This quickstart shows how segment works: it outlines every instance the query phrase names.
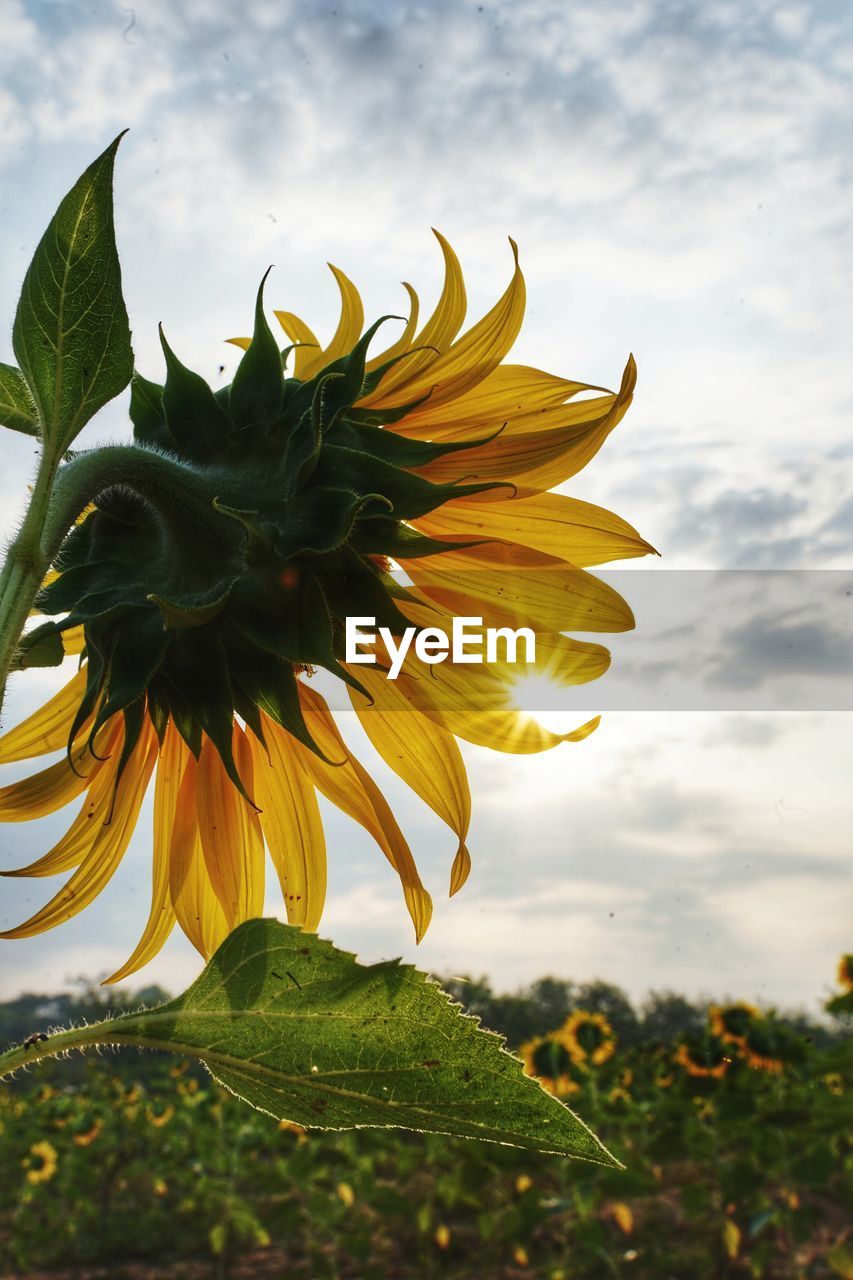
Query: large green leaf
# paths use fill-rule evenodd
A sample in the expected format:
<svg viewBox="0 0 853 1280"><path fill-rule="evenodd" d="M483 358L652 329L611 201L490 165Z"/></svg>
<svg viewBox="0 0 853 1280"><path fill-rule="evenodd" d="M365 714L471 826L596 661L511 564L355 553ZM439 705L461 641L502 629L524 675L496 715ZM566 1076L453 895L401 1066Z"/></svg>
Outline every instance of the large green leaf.
<svg viewBox="0 0 853 1280"><path fill-rule="evenodd" d="M0 424L30 435L38 435L38 424L34 404L25 379L18 368L0 362Z"/></svg>
<svg viewBox="0 0 853 1280"><path fill-rule="evenodd" d="M127 314L122 296L120 268L114 237L112 182L114 162L119 136L84 173L63 200L37 248L24 280L13 331L13 348L34 401L45 450L60 457L93 414L126 387L132 374L132 355Z"/></svg>
<svg viewBox="0 0 853 1280"><path fill-rule="evenodd" d="M492 1032L484 1031L423 974L394 960L365 966L324 940L272 920L252 920L237 928L222 945L198 980L179 998L158 1008L52 1036L32 1049L29 1060L69 1048L110 1043L165 1050L202 1059L217 1080L251 1105L281 1119L321 1128L398 1127L495 1142L617 1166L616 1161L571 1110L540 1088ZM26 1048L0 1057L0 1077L27 1060Z"/></svg>

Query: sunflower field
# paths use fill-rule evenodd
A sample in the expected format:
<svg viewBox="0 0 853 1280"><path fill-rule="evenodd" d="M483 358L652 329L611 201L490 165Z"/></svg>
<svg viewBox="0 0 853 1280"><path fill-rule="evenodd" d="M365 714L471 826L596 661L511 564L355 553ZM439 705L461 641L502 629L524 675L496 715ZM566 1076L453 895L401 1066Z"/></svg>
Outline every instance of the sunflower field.
<svg viewBox="0 0 853 1280"><path fill-rule="evenodd" d="M579 987L548 978L513 996L496 996L485 981L447 983L470 1008L504 1031L531 1073L576 1111L626 1167L620 1170L488 1144L391 1131L311 1132L250 1109L214 1084L194 1063L134 1053L39 1063L0 1095L0 1275L16 1276L203 1277L498 1277L597 1280L603 1276L796 1278L853 1277L853 1047L849 1035L849 992L831 1003L832 1018L813 1023L738 1002L703 1008L672 994L654 997L636 1011L620 990L602 982ZM23 1037L40 1013L85 1018L131 1001L114 993L75 1000L28 997L0 1008L0 1033Z"/></svg>

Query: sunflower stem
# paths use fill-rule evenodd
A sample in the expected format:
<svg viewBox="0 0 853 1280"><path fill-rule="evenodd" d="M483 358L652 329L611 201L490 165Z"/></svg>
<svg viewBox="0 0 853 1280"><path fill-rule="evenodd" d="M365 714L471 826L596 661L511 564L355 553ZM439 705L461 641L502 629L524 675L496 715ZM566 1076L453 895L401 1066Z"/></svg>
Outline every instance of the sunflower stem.
<svg viewBox="0 0 853 1280"><path fill-rule="evenodd" d="M43 453L27 511L19 531L11 545L0 576L0 713L2 709L8 676L25 623L50 563L43 546L43 532L51 501L57 466L56 460Z"/></svg>

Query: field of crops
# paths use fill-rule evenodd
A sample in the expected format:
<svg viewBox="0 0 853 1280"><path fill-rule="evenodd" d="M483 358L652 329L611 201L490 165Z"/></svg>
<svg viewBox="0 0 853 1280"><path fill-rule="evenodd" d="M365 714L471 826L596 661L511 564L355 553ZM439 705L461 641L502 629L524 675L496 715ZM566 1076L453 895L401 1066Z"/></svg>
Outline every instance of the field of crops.
<svg viewBox="0 0 853 1280"><path fill-rule="evenodd" d="M627 1167L621 1172L496 1146L395 1132L307 1133L251 1111L187 1062L128 1054L41 1064L0 1093L0 1273L3 1277L69 1270L73 1275L223 1277L503 1277L590 1280L616 1275L646 1280L700 1280L704 1277L853 1277L853 1042L843 1013L827 1025L763 1015L742 1004L702 1010L669 995L636 1012L618 990L600 983L578 988L548 979L513 997L495 997L484 983L457 984L456 994L508 1037L530 1067L586 1120ZM0 1037L26 1033L49 1005L35 998L0 1008ZM86 1013L86 1003L65 1000L63 1016Z"/></svg>

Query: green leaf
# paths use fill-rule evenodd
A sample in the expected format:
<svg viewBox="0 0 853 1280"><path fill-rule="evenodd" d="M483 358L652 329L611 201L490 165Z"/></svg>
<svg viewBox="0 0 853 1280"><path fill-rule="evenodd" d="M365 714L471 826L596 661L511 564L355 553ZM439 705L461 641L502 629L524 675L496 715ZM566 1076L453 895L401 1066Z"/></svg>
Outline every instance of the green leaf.
<svg viewBox="0 0 853 1280"><path fill-rule="evenodd" d="M13 366L0 363L0 425L34 436L39 434L37 417L33 400L21 371Z"/></svg>
<svg viewBox="0 0 853 1280"><path fill-rule="evenodd" d="M66 657L60 632L55 623L49 622L27 632L20 638L13 664L14 670L23 670L35 667L50 667L59 665Z"/></svg>
<svg viewBox="0 0 853 1280"><path fill-rule="evenodd" d="M182 997L158 1008L53 1036L29 1054L21 1048L0 1058L0 1077L24 1061L88 1044L126 1044L201 1058L217 1081L259 1110L302 1125L325 1128L395 1127L476 1139L580 1158L617 1168L619 1164L572 1112L524 1074L521 1063L504 1049L498 1036L483 1030L423 974L394 960L365 966L324 940L272 920L252 920L238 927L222 945L199 978Z"/></svg>
<svg viewBox="0 0 853 1280"><path fill-rule="evenodd" d="M253 339L241 361L231 385L229 402L232 419L238 428L266 430L274 424L280 412L284 396L284 385L281 353L263 312L264 286L269 269L261 281L257 296Z"/></svg>
<svg viewBox="0 0 853 1280"><path fill-rule="evenodd" d="M95 412L122 391L130 381L133 363L127 314L122 296L120 267L114 238L112 177L119 136L85 172L63 200L37 248L24 282L13 329L13 348L34 401L45 450L60 457Z"/></svg>
<svg viewBox="0 0 853 1280"><path fill-rule="evenodd" d="M162 404L170 435L181 452L205 459L218 440L227 434L229 427L227 416L207 382L198 374L182 364L167 342L161 325L159 329L160 340L167 367L167 376L162 395Z"/></svg>

